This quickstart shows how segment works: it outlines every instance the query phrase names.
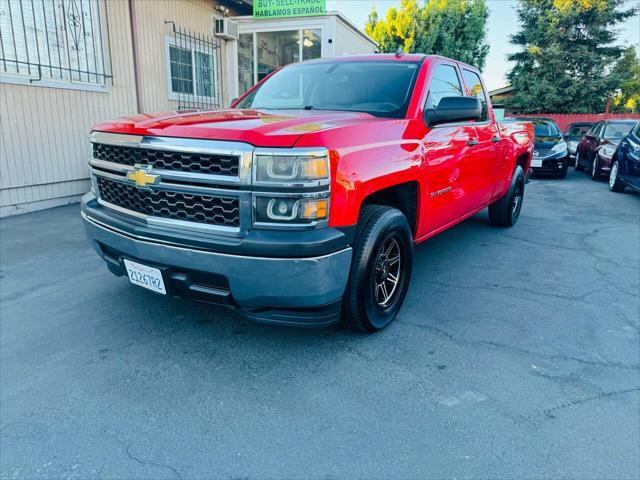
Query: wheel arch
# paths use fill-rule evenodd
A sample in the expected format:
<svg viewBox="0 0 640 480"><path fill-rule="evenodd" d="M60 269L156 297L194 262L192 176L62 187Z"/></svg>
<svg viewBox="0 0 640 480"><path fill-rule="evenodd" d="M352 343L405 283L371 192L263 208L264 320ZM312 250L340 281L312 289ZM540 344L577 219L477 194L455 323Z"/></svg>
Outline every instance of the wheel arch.
<svg viewBox="0 0 640 480"><path fill-rule="evenodd" d="M527 166L530 164L531 156L529 152L525 152L517 156L516 159L513 169L514 173L517 166L521 166L525 175L527 174Z"/></svg>
<svg viewBox="0 0 640 480"><path fill-rule="evenodd" d="M383 205L396 208L402 212L405 216L415 238L418 224L419 199L420 186L418 181L408 181L385 187L370 193L362 200L360 207L360 212L366 205Z"/></svg>

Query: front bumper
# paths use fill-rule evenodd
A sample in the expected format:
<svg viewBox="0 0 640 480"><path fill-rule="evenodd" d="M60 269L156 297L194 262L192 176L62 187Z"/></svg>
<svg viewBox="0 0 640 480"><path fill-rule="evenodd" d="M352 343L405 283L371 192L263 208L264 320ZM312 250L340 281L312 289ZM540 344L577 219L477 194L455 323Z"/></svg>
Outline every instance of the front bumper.
<svg viewBox="0 0 640 480"><path fill-rule="evenodd" d="M606 173L606 174L610 173L613 162L611 157L606 157L599 154L598 155L598 165L599 173Z"/></svg>
<svg viewBox="0 0 640 480"><path fill-rule="evenodd" d="M542 158L534 156L532 160L531 168L534 173L559 173L568 166L568 156L567 152L561 152L561 153L548 156ZM533 164L535 160L541 161L541 166L534 166Z"/></svg>
<svg viewBox="0 0 640 480"><path fill-rule="evenodd" d="M96 251L105 261L109 269L116 275L126 275L122 259L126 258L160 268L169 294L190 299L237 308L250 319L275 324L306 326L326 326L337 322L339 318L340 301L346 287L351 263L352 249L346 244L336 251L315 256L296 258L238 255L168 243L151 238L135 236L105 221L106 209L97 204L93 195L89 194L82 199L82 214L87 235ZM290 244L290 251L296 248L296 244Z"/></svg>

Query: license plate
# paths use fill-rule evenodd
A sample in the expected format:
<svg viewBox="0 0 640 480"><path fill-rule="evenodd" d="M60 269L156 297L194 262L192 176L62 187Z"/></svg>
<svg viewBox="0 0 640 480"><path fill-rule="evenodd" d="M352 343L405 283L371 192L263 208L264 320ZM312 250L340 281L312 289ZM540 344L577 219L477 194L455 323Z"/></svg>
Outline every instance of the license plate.
<svg viewBox="0 0 640 480"><path fill-rule="evenodd" d="M537 159L533 158L531 162L531 167L542 167L542 159Z"/></svg>
<svg viewBox="0 0 640 480"><path fill-rule="evenodd" d="M128 260L124 258L124 263L131 283L161 294L166 294L166 291L161 272L159 269L151 267Z"/></svg>

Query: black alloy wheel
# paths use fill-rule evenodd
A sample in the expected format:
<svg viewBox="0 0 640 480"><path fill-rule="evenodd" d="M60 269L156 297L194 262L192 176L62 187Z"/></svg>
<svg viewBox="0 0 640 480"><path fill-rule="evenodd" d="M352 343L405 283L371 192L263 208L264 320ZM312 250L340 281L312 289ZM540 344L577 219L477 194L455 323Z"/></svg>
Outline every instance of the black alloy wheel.
<svg viewBox="0 0 640 480"><path fill-rule="evenodd" d="M379 205L366 205L361 212L354 244L352 264L348 283L343 300L343 322L348 326L364 332L376 332L386 327L394 320L402 305L408 289L412 269L413 249L413 236L405 216L395 208Z"/></svg>
<svg viewBox="0 0 640 480"><path fill-rule="evenodd" d="M512 215L516 220L519 216L522 207L524 192L524 182L517 181L515 185L515 188L513 192L511 201L512 207Z"/></svg>
<svg viewBox="0 0 640 480"><path fill-rule="evenodd" d="M375 263L375 269L373 272L373 277L374 297L379 308L385 309L392 305L397 297L398 289L402 276L402 253L399 241L395 234L388 237L380 246Z"/></svg>

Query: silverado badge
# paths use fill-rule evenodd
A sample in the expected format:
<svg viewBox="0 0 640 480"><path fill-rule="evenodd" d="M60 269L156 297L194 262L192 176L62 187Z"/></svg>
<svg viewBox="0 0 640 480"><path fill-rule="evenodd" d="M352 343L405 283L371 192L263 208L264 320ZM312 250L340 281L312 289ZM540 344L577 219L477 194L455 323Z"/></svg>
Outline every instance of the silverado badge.
<svg viewBox="0 0 640 480"><path fill-rule="evenodd" d="M133 170L127 174L127 179L132 181L139 187L143 188L149 185L156 184L159 178L159 175L153 175L149 173L150 167L146 166L142 166L136 165Z"/></svg>

